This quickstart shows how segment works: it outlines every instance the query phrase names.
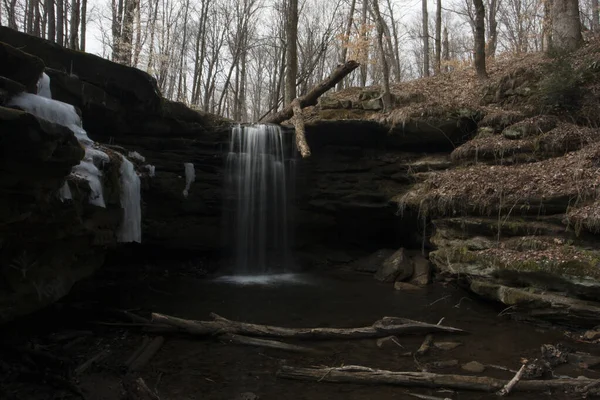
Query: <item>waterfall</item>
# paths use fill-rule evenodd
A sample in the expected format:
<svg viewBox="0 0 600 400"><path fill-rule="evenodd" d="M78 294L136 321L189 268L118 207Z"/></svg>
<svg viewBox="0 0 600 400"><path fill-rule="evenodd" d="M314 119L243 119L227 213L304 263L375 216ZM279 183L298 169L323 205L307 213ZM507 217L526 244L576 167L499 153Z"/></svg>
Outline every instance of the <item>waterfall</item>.
<svg viewBox="0 0 600 400"><path fill-rule="evenodd" d="M226 219L227 243L233 253L235 261L235 272L239 274L257 274L285 272L291 267L290 249L290 199L293 188L295 147L292 135L283 133L279 126L271 125L260 125L244 126L238 125L232 129L230 146L226 166Z"/></svg>
<svg viewBox="0 0 600 400"><path fill-rule="evenodd" d="M106 207L103 193L101 168L110 162L109 156L95 145L83 128L81 119L73 105L52 99L50 87L50 78L44 72L37 83L37 94L23 92L11 98L7 105L18 107L40 118L69 128L73 133L85 150L85 155L78 165L73 167L72 174L86 180L90 188L89 203L99 207ZM124 217L118 237L121 242L141 242L140 180L130 161L123 157L123 162L121 168L121 204L124 210ZM71 192L67 182L63 186L57 193L62 201L71 199Z"/></svg>

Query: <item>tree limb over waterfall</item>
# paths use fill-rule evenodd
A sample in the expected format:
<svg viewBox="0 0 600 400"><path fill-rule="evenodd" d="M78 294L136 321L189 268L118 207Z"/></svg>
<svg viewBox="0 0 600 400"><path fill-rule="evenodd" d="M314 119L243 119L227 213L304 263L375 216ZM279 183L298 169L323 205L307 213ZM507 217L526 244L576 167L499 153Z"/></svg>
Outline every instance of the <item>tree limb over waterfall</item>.
<svg viewBox="0 0 600 400"><path fill-rule="evenodd" d="M443 388L448 389L493 392L504 388L508 381L489 377L430 373L426 372L398 372L376 369L354 365L339 367L321 367L298 368L284 365L278 372L278 377L300 380L374 385L372 384L380 384L410 387ZM512 391L527 391L568 390L581 389L587 385L599 382L598 380L586 378L576 378L571 379L529 380L518 381Z"/></svg>
<svg viewBox="0 0 600 400"><path fill-rule="evenodd" d="M392 335L407 334L448 333L465 333L461 329L440 325L426 323L402 318L386 317L377 321L370 326L354 328L289 328L240 322L226 319L215 314L211 314L213 321L202 321L188 320L162 314L152 313L152 319L154 323L176 327L181 331L192 335L205 336L218 336L226 334L279 338L300 339L357 339L381 337Z"/></svg>
<svg viewBox="0 0 600 400"><path fill-rule="evenodd" d="M346 76L359 66L359 63L353 60L350 60L343 64L341 64L324 80L313 88L305 95L297 98L301 109L316 104L319 97L333 87ZM292 117L293 115L293 102L292 102L279 112L269 115L259 121L262 123L271 123L278 124Z"/></svg>

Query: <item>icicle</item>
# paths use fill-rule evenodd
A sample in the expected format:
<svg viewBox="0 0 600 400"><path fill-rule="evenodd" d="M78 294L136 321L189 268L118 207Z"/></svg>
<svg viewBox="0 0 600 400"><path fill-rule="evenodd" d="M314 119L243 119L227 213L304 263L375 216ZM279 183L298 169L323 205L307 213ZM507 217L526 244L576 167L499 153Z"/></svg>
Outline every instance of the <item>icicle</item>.
<svg viewBox="0 0 600 400"><path fill-rule="evenodd" d="M144 167L148 170L148 174L150 177L154 177L155 175L155 166L151 165L145 165Z"/></svg>
<svg viewBox="0 0 600 400"><path fill-rule="evenodd" d="M60 189L58 194L60 199L64 202L66 200L72 200L72 194L69 186L67 181L66 180L64 184Z"/></svg>
<svg viewBox="0 0 600 400"><path fill-rule="evenodd" d="M50 99L52 99L50 84L50 80L49 76L45 73L42 73L41 77L40 78L37 83L37 95L40 96Z"/></svg>
<svg viewBox="0 0 600 400"><path fill-rule="evenodd" d="M102 174L100 170L95 166L93 162L86 157L78 165L73 168L72 173L76 176L78 176L88 181L89 186L91 191L89 197L89 203L105 209L105 202L103 196L103 190L101 180Z"/></svg>
<svg viewBox="0 0 600 400"><path fill-rule="evenodd" d="M128 158L141 162L145 162L145 157L144 157L136 151L134 151L128 153Z"/></svg>
<svg viewBox="0 0 600 400"><path fill-rule="evenodd" d="M51 122L65 126L71 129L79 141L86 146L90 145L94 142L88 137L86 132L82 127L81 119L72 105L48 98L29 93L20 93L12 98L7 105L12 106L16 106L40 118L46 119Z"/></svg>
<svg viewBox="0 0 600 400"><path fill-rule="evenodd" d="M186 183L185 189L183 190L183 194L187 199L189 192L189 190L191 185L195 180L195 173L194 164L192 163L184 163L184 164Z"/></svg>
<svg viewBox="0 0 600 400"><path fill-rule="evenodd" d="M141 243L141 196L140 192L141 188L139 177L135 171L133 164L126 158L122 155L122 161L120 169L121 179L120 178L121 188L121 205L124 211L123 220L118 235L119 242L136 242Z"/></svg>

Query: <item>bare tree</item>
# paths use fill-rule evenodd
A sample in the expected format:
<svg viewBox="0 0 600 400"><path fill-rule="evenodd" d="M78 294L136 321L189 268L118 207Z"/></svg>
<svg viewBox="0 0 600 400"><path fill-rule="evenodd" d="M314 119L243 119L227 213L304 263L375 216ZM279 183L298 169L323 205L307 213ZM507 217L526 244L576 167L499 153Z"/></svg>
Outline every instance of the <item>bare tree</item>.
<svg viewBox="0 0 600 400"><path fill-rule="evenodd" d="M429 53L430 49L429 44L429 26L428 17L427 0L422 0L422 23L423 53L423 76L428 77L430 74L429 67L430 69Z"/></svg>
<svg viewBox="0 0 600 400"><path fill-rule="evenodd" d="M384 111L389 111L391 108L391 98L389 78L389 67L387 59L385 54L383 41L384 27L384 21L381 15L379 8L378 0L372 0L372 6L377 22L378 44L380 55L381 64L383 76L383 92L382 97L383 107Z"/></svg>
<svg viewBox="0 0 600 400"><path fill-rule="evenodd" d="M552 49L560 51L570 51L574 50L580 46L582 42L581 27L580 23L579 6L577 0L552 0L551 14L552 34Z"/></svg>
<svg viewBox="0 0 600 400"><path fill-rule="evenodd" d="M288 16L286 29L287 45L286 57L285 104L290 104L297 97L296 92L296 80L298 73L297 43L298 31L298 0L288 0Z"/></svg>
<svg viewBox="0 0 600 400"><path fill-rule="evenodd" d="M441 70L441 59L442 47L441 38L442 16L442 7L441 0L437 0L436 5L437 5L436 10L435 33L435 57L434 68L435 74L439 74Z"/></svg>
<svg viewBox="0 0 600 400"><path fill-rule="evenodd" d="M487 77L485 54L485 10L483 0L473 0L476 14L475 23L474 52L474 62L478 77L483 78Z"/></svg>

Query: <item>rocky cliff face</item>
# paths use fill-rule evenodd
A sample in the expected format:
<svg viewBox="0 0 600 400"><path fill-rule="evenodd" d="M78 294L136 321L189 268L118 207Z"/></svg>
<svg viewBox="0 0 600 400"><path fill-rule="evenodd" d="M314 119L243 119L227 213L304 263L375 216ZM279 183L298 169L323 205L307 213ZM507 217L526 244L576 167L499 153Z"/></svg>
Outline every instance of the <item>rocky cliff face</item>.
<svg viewBox="0 0 600 400"><path fill-rule="evenodd" d="M0 27L0 124L2 128L0 171L0 266L0 322L31 312L55 301L68 293L74 283L92 273L103 264L107 251L116 247L118 232L123 219L119 178L120 155L136 151L148 159L131 156L143 180L143 242L149 246L158 245L167 249L207 250L217 248L219 236L214 233L220 226L221 142L227 139L227 124L217 118L195 112L182 105L162 99L152 78L139 70L118 65L88 54L65 49L40 39ZM107 144L100 148L109 156L110 162L104 167L102 180L106 209L89 204L90 187L86 181L70 174L72 167L78 164L85 153L71 130L17 109L3 107L14 95L24 91L35 93L42 71L50 77L53 98L76 106L82 117L83 127L94 141ZM184 162L195 163L197 182L193 184L188 197L184 198ZM60 199L59 192L67 179L73 199ZM155 166L156 175L150 178L148 164Z"/></svg>
<svg viewBox="0 0 600 400"><path fill-rule="evenodd" d="M455 146L446 150L449 157L428 172L414 174L415 178L403 185L394 181L387 193L377 189L378 183L389 182L390 177L378 171L376 180L369 176L368 193L381 193L381 203L388 201L400 213L419 220L412 227L426 226L426 236L430 241L430 260L436 268L438 278L456 279L479 296L506 304L508 312L528 318L541 318L563 323L592 326L600 322L598 289L600 261L598 250L598 181L600 131L596 127L598 123L598 70L596 61L600 43L593 42L568 58L554 59L538 54L519 60L510 60L492 64L488 81L478 81L469 69L395 86L393 91L397 99L395 109L386 114L380 112L381 105L365 100L363 92L352 89L334 95L308 113L315 127L382 125L388 130L386 150L390 151L400 128L407 134L413 126L428 127L415 135L416 143L406 143L402 149L417 147L421 151L441 151L442 142L431 142L432 131L450 140ZM437 121L469 115L475 131L470 141L460 141L454 132L445 130ZM348 165L363 173L362 162L349 160ZM390 163L390 169L402 171L401 165ZM419 148L419 139L429 143Z"/></svg>

